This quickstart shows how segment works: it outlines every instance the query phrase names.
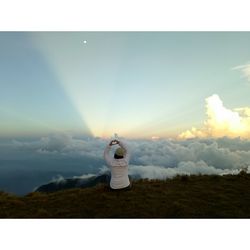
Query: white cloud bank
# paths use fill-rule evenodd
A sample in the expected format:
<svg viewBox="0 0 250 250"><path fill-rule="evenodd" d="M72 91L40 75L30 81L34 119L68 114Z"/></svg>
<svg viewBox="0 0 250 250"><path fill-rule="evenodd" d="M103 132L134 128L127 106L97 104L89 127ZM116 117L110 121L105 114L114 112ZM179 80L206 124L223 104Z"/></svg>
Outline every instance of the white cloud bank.
<svg viewBox="0 0 250 250"><path fill-rule="evenodd" d="M236 138L222 137L224 138L196 138L184 140L172 140L168 139L148 140L128 140L127 143L131 152L131 159L128 173L142 178L159 179L171 178L178 174L180 175L201 174L236 174L244 168L250 173L250 139ZM37 141L29 142L22 142L14 141L9 145L9 149L12 153L7 155L12 159L20 150L23 158L33 157L33 163L42 159L45 163L50 163L52 158L51 170L57 163L59 170L63 160L64 162L66 159L72 171L76 162L82 164L82 172L80 172L85 174L81 178L91 177L96 174L105 172L108 168L105 164L103 157L103 150L109 141L99 138L87 138L83 139L75 138L69 135L61 134L41 138ZM64 180L60 177L58 181ZM16 150L11 151L11 147Z"/></svg>
<svg viewBox="0 0 250 250"><path fill-rule="evenodd" d="M159 179L171 178L177 175L204 174L215 174L219 175L228 174L236 174L244 168L250 173L250 140L238 138L232 138L225 137L221 138L200 139L196 138L181 141L164 139L154 140L132 140L126 141L131 151L131 159L129 169L129 174L142 178ZM95 159L101 159L103 156L103 151L108 141L99 138L87 139L76 139L71 137L70 140L66 139L59 139L53 135L50 139L41 139L41 146L45 155L51 153L59 155L68 155L72 158L72 155L91 156ZM96 166L96 174L101 174L109 169L103 166L105 162ZM56 142L61 141L66 142L63 147L58 147ZM48 149L48 142L54 146L48 151L44 151L44 147ZM61 136L65 138L65 134Z"/></svg>
<svg viewBox="0 0 250 250"><path fill-rule="evenodd" d="M208 166L205 162L201 161L195 163L190 161L188 162L180 162L176 168L167 168L156 166L139 166L133 165L130 167L129 174L139 176L142 178L155 179L161 179L172 178L177 175L196 175L200 174L207 175L216 175L233 174L237 174L242 170L238 169L219 169L212 166ZM247 169L247 172L250 173L250 165Z"/></svg>
<svg viewBox="0 0 250 250"><path fill-rule="evenodd" d="M221 137L225 136L233 138L239 136L243 138L250 138L250 107L236 108L238 109L231 110L225 107L224 106L222 101L218 95L214 94L206 99L206 110L207 118L205 122L203 127L199 129L194 127L192 129L182 132L179 136L180 139L200 138L211 137Z"/></svg>

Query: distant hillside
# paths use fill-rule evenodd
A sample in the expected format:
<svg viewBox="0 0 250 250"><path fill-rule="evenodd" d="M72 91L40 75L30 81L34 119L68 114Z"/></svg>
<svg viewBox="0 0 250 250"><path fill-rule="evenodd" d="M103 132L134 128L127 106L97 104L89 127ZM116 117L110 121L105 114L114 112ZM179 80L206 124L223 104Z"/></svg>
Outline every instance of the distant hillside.
<svg viewBox="0 0 250 250"><path fill-rule="evenodd" d="M88 178L68 178L56 181L53 181L47 184L45 184L39 187L34 191L38 192L44 192L49 193L58 191L63 190L75 188L82 188L93 187L99 184L108 182L109 177L107 174L103 174L103 175L96 176L92 176Z"/></svg>
<svg viewBox="0 0 250 250"><path fill-rule="evenodd" d="M140 180L134 181L132 190L128 191L110 191L106 185L102 183L94 187L82 188L76 188L50 193L33 192L23 197L20 197L2 192L0 194L0 217L3 218L250 218L250 175L242 171L239 175L211 176L178 176L173 179L169 179L164 181L156 180Z"/></svg>

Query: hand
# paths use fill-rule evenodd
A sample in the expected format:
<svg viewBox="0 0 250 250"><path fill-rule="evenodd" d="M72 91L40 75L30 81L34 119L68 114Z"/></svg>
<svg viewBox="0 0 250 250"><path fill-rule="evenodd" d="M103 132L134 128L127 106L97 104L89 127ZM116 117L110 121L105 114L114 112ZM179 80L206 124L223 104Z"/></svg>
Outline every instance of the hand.
<svg viewBox="0 0 250 250"><path fill-rule="evenodd" d="M120 143L119 142L118 140L117 140L112 140L109 145L112 146Z"/></svg>

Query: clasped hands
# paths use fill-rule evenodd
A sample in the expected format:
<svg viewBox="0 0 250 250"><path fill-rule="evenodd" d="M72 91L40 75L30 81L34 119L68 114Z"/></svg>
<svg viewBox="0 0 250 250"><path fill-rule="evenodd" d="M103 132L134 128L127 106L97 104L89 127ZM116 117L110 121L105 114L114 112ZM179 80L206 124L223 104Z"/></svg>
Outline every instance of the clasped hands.
<svg viewBox="0 0 250 250"><path fill-rule="evenodd" d="M109 146L112 146L120 143L119 142L118 140L112 140L109 144Z"/></svg>

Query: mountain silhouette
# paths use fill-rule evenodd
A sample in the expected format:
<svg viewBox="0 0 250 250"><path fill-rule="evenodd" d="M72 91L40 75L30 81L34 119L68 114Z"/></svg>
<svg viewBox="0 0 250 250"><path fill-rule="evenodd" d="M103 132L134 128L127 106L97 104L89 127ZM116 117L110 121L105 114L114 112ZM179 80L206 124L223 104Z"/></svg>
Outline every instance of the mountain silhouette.
<svg viewBox="0 0 250 250"><path fill-rule="evenodd" d="M108 184L110 179L110 175L108 174L101 174L103 175L94 176L87 178L67 178L60 181L57 181L51 182L47 184L42 185L35 190L35 192L46 192L46 193L58 191L67 189L76 188L84 188L96 186L98 184L102 183L106 183Z"/></svg>

